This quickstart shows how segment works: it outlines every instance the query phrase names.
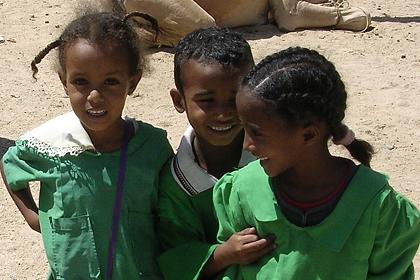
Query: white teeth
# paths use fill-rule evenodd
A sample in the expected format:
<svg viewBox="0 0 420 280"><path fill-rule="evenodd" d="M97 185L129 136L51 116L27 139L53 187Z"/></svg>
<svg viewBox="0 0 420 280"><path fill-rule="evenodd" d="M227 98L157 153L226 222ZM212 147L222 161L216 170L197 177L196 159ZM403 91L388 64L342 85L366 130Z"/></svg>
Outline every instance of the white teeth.
<svg viewBox="0 0 420 280"><path fill-rule="evenodd" d="M258 157L259 160L267 160L269 158L267 157Z"/></svg>
<svg viewBox="0 0 420 280"><path fill-rule="evenodd" d="M100 116L106 113L106 111L104 110L88 110L88 113L92 115L99 116Z"/></svg>
<svg viewBox="0 0 420 280"><path fill-rule="evenodd" d="M232 127L232 125L228 125L230 126L210 126L210 128L216 131L227 131L231 129Z"/></svg>

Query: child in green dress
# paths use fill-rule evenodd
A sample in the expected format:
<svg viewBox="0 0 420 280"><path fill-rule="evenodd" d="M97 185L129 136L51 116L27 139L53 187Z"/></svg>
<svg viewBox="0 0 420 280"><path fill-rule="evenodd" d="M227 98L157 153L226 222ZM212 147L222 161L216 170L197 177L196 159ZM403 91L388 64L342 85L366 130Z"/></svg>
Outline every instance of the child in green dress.
<svg viewBox="0 0 420 280"><path fill-rule="evenodd" d="M165 279L196 279L200 277L212 277L231 264L251 262L273 248L272 240L268 238L259 238L255 233L255 229L249 228L237 233L232 233L232 237L220 246L216 245L217 224L212 201L212 189L215 182L225 173L245 165L255 159L251 154L243 150L243 128L238 118L235 103L235 97L242 78L254 64L249 44L237 33L227 29L209 28L195 31L187 35L177 46L174 61L174 70L176 89L172 89L170 93L176 110L180 113L186 112L190 126L185 133L176 154L171 163L167 165L162 174L159 190L158 232L164 252L159 261Z"/></svg>
<svg viewBox="0 0 420 280"><path fill-rule="evenodd" d="M134 91L142 75L143 56L139 48L139 40L129 20L133 16L149 17L140 13L131 14L124 17L110 13L91 13L83 16L71 22L58 39L51 43L35 57L32 66L34 77L38 70L36 66L51 50L58 48L59 60L59 77L69 98L73 111L55 118L28 132L16 141L16 146L11 147L3 157L3 177L11 196L30 227L41 233L50 268L50 279L161 279L156 260L158 245L154 229L154 211L157 201L158 173L173 153L164 131L145 123L128 118L122 119L122 113L127 96ZM32 181L40 181L39 209L33 199L28 184Z"/></svg>
<svg viewBox="0 0 420 280"><path fill-rule="evenodd" d="M354 137L354 133L342 123L345 113L347 95L342 81L333 64L315 51L297 47L287 49L267 57L252 69L244 79L236 98L238 113L245 130L244 148L260 159L239 170L226 175L214 186L214 203L220 226L217 238L223 243L234 233L248 227L255 227L258 235L275 234L277 249L249 266L235 265L225 271L224 279L327 279L414 279L413 259L420 241L420 222L418 210L405 198L390 187L385 176L369 168L373 150L370 144ZM357 165L348 159L331 155L327 144L331 136L334 143L344 145L354 158L363 164Z"/></svg>

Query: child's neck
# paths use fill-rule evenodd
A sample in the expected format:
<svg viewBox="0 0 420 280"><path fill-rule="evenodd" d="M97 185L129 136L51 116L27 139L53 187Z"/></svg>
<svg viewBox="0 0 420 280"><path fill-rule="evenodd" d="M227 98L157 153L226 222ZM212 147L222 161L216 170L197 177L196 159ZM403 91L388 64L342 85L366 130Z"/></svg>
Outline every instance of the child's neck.
<svg viewBox="0 0 420 280"><path fill-rule="evenodd" d="M354 163L347 159L332 156L328 153L326 157L321 159L319 158L307 161L297 168L291 169L273 178L274 185L279 188L294 200L302 202L311 202L325 197L335 190Z"/></svg>
<svg viewBox="0 0 420 280"><path fill-rule="evenodd" d="M124 136L125 122L122 118L120 121L115 124L112 128L102 131L87 131L91 139L93 145L96 151L102 153L108 153L116 151L120 149ZM133 132L132 126L129 126L130 132L129 130L128 140L132 137Z"/></svg>
<svg viewBox="0 0 420 280"><path fill-rule="evenodd" d="M198 164L210 174L217 178L221 177L226 173L234 170L238 165L242 154L243 140L243 133L240 133L229 145L223 146L216 146L212 145L206 141L195 137L193 142L193 146Z"/></svg>

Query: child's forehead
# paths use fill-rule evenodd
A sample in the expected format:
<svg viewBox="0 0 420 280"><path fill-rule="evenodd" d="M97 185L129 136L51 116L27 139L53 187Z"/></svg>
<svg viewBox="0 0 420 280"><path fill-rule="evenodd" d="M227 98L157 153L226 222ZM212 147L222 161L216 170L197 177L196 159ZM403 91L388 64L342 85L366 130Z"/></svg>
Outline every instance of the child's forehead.
<svg viewBox="0 0 420 280"><path fill-rule="evenodd" d="M222 63L216 60L203 58L198 59L190 58L180 65L181 72L192 71L203 71L211 69L211 71L215 71L228 74L229 73L236 73L240 72L247 73L251 67L251 63L240 63L236 64L228 63Z"/></svg>

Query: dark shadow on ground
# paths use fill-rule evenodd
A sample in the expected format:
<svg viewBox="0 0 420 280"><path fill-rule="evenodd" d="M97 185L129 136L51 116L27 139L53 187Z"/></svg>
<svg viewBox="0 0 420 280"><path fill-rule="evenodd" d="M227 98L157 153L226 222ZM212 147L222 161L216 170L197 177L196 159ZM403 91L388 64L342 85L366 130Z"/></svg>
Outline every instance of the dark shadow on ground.
<svg viewBox="0 0 420 280"><path fill-rule="evenodd" d="M9 147L14 145L16 141L1 137L0 138L0 158L2 158L4 154L5 154Z"/></svg>
<svg viewBox="0 0 420 280"><path fill-rule="evenodd" d="M265 24L263 25L249 26L234 28L232 29L242 34L243 37L247 40L253 40L266 39L271 38L275 36L280 36L284 33L279 30L276 25L272 24Z"/></svg>
<svg viewBox="0 0 420 280"><path fill-rule="evenodd" d="M247 40L252 40L267 39L275 36L279 36L283 34L277 27L276 25L272 24L265 24L263 25L249 26L233 28L231 29L240 33ZM158 48L152 48L148 49L148 54L153 54L159 52L164 52L174 54L174 48L170 47L163 46Z"/></svg>
<svg viewBox="0 0 420 280"><path fill-rule="evenodd" d="M386 15L382 16L378 16L372 17L372 21L381 22L389 22L408 23L420 23L420 16L398 17L399 16L395 17L389 15Z"/></svg>

